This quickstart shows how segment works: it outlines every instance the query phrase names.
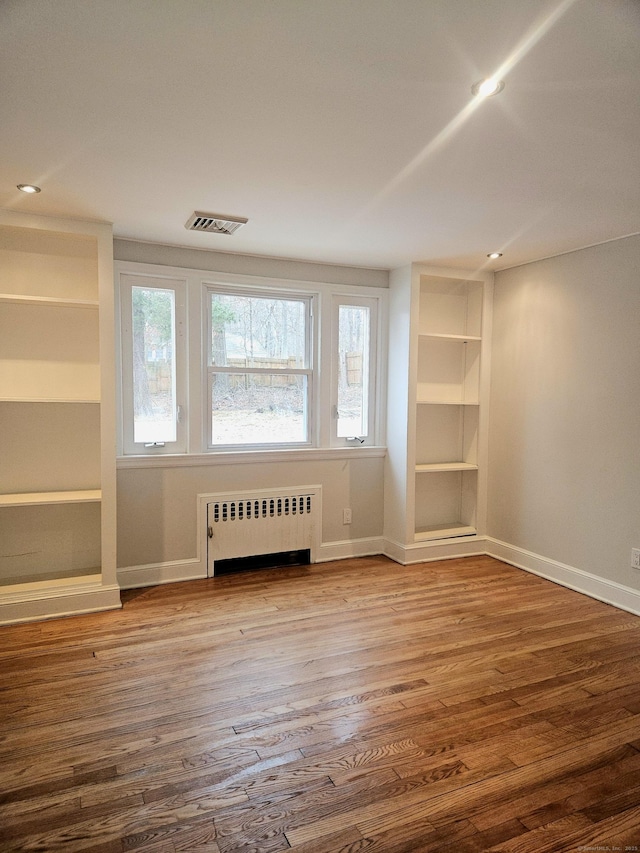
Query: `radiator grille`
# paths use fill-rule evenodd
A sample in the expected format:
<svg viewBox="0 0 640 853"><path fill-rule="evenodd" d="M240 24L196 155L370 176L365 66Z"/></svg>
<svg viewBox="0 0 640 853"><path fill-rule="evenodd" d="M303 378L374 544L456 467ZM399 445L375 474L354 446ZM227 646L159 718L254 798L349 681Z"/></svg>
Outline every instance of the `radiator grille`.
<svg viewBox="0 0 640 853"><path fill-rule="evenodd" d="M291 515L297 515L310 514L312 510L312 495L301 495L264 499L253 499L215 502L212 506L214 523L225 522L229 521L273 518Z"/></svg>
<svg viewBox="0 0 640 853"><path fill-rule="evenodd" d="M208 562L211 574L215 573L215 561L294 551L313 548L317 522L318 495L310 492L284 492L275 494L275 489L262 493L216 496L207 504L208 542Z"/></svg>

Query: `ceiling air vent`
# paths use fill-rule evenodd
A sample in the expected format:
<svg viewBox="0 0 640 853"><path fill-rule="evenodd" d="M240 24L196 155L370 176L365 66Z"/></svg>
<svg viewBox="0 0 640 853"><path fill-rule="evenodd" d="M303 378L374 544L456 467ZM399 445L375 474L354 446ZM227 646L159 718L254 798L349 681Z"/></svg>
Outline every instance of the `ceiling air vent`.
<svg viewBox="0 0 640 853"><path fill-rule="evenodd" d="M248 222L248 219L240 217L225 216L218 214L207 213L195 211L184 226L189 230L220 234L226 234L230 235L234 233L241 227Z"/></svg>

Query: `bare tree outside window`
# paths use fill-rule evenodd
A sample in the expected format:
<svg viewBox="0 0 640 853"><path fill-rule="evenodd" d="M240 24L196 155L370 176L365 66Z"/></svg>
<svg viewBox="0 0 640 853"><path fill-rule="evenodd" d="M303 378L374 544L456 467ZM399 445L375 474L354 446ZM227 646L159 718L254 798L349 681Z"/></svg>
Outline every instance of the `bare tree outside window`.
<svg viewBox="0 0 640 853"><path fill-rule="evenodd" d="M153 288L132 287L132 297L134 442L176 441L176 397L174 352L175 348L175 297L173 291Z"/></svg>
<svg viewBox="0 0 640 853"><path fill-rule="evenodd" d="M338 437L362 437L368 434L369 343L370 315L369 307L343 304L339 306L338 343L338 398L337 402L338 414L337 433Z"/></svg>
<svg viewBox="0 0 640 853"><path fill-rule="evenodd" d="M302 443L308 440L307 418L309 385L308 380L308 302L303 299L224 293L211 293L211 346L209 379L211 383L211 445Z"/></svg>

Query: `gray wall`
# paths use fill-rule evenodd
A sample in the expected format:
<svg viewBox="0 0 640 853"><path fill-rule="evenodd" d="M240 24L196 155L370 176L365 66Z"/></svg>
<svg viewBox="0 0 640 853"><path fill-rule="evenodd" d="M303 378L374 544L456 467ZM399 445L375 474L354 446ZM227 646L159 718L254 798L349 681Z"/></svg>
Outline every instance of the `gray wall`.
<svg viewBox="0 0 640 853"><path fill-rule="evenodd" d="M209 250L173 246L120 239L116 238L114 242L114 256L116 260L163 265L242 275L271 276L282 279L385 288L389 286L389 271L385 269L361 268L266 257L245 255Z"/></svg>
<svg viewBox="0 0 640 853"><path fill-rule="evenodd" d="M495 283L490 426L488 535L511 545L634 588L640 588L640 573L630 568L630 548L640 546L640 236L635 236L497 273Z"/></svg>
<svg viewBox="0 0 640 853"><path fill-rule="evenodd" d="M316 485L322 485L322 543L381 537L383 520L383 458L335 460L245 464L208 465L181 468L123 469L118 471L118 567L125 567L195 558L197 549L197 495L229 491ZM353 523L348 526L343 525L342 512L343 507L352 507Z"/></svg>

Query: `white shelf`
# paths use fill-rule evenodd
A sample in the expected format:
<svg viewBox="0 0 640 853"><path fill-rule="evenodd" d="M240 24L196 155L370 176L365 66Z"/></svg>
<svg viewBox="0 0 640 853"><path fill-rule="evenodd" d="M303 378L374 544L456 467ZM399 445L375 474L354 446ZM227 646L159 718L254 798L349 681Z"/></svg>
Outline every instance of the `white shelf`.
<svg viewBox="0 0 640 853"><path fill-rule="evenodd" d="M25 397L0 397L0 403L28 403L43 404L60 403L64 404L68 403L81 404L100 404L100 399L87 399L62 398Z"/></svg>
<svg viewBox="0 0 640 853"><path fill-rule="evenodd" d="M59 297L37 296L22 294L14 294L0 293L0 303L25 304L29 304L38 306L81 308L98 309L99 305L98 300L86 300L80 299Z"/></svg>
<svg viewBox="0 0 640 853"><path fill-rule="evenodd" d="M459 536L464 536L473 535L477 532L476 528L457 521L452 521L443 525L437 525L420 528L415 531L415 541L426 541L444 538L453 538Z"/></svg>
<svg viewBox="0 0 640 853"><path fill-rule="evenodd" d="M443 340L467 342L470 341L481 341L482 339L480 336L455 334L437 333L420 333L418 338L433 339L439 339Z"/></svg>
<svg viewBox="0 0 640 853"><path fill-rule="evenodd" d="M11 507L45 505L60 504L93 503L101 501L101 490L96 490L67 491L57 492L41 492L10 494L0 495L0 507Z"/></svg>
<svg viewBox="0 0 640 853"><path fill-rule="evenodd" d="M438 405L461 406L479 406L479 401L453 400L431 400L416 400L417 405Z"/></svg>
<svg viewBox="0 0 640 853"><path fill-rule="evenodd" d="M445 463L430 463L416 464L415 469L416 473L430 473L437 472L460 471L478 470L478 465L464 462L447 462Z"/></svg>

